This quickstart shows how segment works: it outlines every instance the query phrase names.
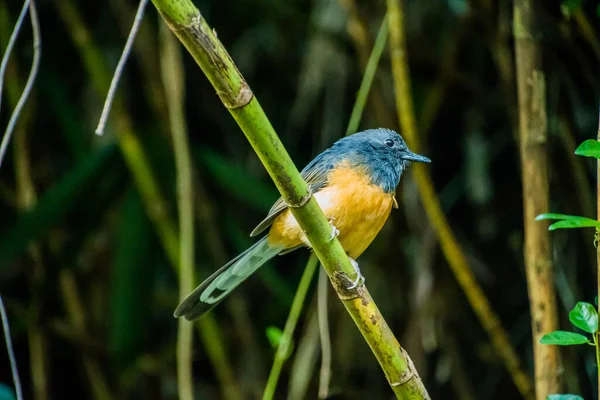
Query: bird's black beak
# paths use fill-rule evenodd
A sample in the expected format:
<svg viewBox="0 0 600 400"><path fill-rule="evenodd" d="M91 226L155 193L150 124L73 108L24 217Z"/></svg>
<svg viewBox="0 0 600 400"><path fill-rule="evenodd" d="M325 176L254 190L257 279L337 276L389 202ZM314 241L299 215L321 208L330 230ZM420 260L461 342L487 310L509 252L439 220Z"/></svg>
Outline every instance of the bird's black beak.
<svg viewBox="0 0 600 400"><path fill-rule="evenodd" d="M424 156L414 153L407 149L402 154L402 159L410 161L425 163L430 163L431 161L430 159Z"/></svg>

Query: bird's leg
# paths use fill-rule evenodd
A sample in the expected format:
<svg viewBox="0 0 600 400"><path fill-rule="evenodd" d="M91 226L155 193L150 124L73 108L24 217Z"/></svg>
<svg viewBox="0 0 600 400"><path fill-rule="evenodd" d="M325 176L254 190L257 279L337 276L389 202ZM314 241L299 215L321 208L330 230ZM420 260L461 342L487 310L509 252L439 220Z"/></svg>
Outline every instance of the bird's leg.
<svg viewBox="0 0 600 400"><path fill-rule="evenodd" d="M353 289L360 285L364 283L365 279L362 275L358 264L353 258L349 257L349 259L357 275L357 277L353 284L346 289Z"/></svg>
<svg viewBox="0 0 600 400"><path fill-rule="evenodd" d="M330 237L329 236L329 241L333 240L334 238L338 236L340 232L339 231L333 223L334 219L333 216L332 218L328 218L329 223L332 229Z"/></svg>

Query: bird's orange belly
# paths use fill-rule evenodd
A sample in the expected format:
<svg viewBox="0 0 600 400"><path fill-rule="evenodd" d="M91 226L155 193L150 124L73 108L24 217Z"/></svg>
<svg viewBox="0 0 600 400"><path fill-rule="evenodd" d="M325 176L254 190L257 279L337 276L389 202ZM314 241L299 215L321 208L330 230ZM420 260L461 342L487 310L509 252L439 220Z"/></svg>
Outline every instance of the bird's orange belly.
<svg viewBox="0 0 600 400"><path fill-rule="evenodd" d="M372 184L361 174L349 169L344 168L335 170L330 176L328 186L314 194L315 198L326 216L339 231L338 238L347 254L354 259L358 258L372 242L385 223L395 201L392 193L384 193L380 187ZM282 212L274 221L269 233L269 241L273 243L280 243L289 248L303 244L309 246L307 239L289 209Z"/></svg>

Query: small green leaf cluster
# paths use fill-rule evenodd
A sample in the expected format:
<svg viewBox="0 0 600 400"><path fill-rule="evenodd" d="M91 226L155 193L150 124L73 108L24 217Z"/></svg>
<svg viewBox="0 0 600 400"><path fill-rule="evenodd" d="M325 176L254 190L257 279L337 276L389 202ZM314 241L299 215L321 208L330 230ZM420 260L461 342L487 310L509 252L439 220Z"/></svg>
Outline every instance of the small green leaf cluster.
<svg viewBox="0 0 600 400"><path fill-rule="evenodd" d="M591 340L585 335L573 332L557 330L544 335L540 340L540 344L559 345L566 346L584 344L596 345L596 334L598 330L598 314L595 308L591 303L583 302L578 302L574 308L569 312L569 318L572 324L586 332L592 334Z"/></svg>
<svg viewBox="0 0 600 400"><path fill-rule="evenodd" d="M586 302L578 302L568 315L572 324L591 335L591 340L588 336L574 332L558 330L544 335L540 340L541 344L566 346L586 344L596 347L597 357L599 352L598 313L594 305ZM537 216L535 220L558 220L549 226L549 230L593 227L597 230L594 245L598 242L600 227L600 221L585 217L554 213L547 213ZM586 140L575 151L576 155L595 158L600 160L600 142L596 140ZM562 12L570 15L581 6L581 0L567 0L562 2ZM581 396L570 394L554 394L547 396L547 400L584 400ZM597 295L594 303L599 304Z"/></svg>
<svg viewBox="0 0 600 400"><path fill-rule="evenodd" d="M598 314L596 309L593 304L586 302L578 302L569 314L569 318L572 324L584 331L593 335L591 340L585 335L573 332L558 330L544 335L540 340L541 344L568 346L572 345L587 344L597 347L600 343L598 343ZM584 400L581 396L570 394L554 394L547 396L546 400Z"/></svg>

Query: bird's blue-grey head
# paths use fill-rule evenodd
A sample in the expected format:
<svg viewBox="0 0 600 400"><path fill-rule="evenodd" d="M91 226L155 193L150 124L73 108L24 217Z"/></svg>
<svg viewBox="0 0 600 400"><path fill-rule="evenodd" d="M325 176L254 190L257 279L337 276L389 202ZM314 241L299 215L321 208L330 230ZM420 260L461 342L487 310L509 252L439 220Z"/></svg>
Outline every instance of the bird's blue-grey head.
<svg viewBox="0 0 600 400"><path fill-rule="evenodd" d="M403 172L409 165L411 161L427 163L431 162L428 158L410 151L402 137L393 130L379 128L366 130L344 138L335 143L332 148L336 148L341 153L349 155L347 159L352 165L367 167L371 174L371 182L381 187L385 192L390 193L396 190Z"/></svg>

